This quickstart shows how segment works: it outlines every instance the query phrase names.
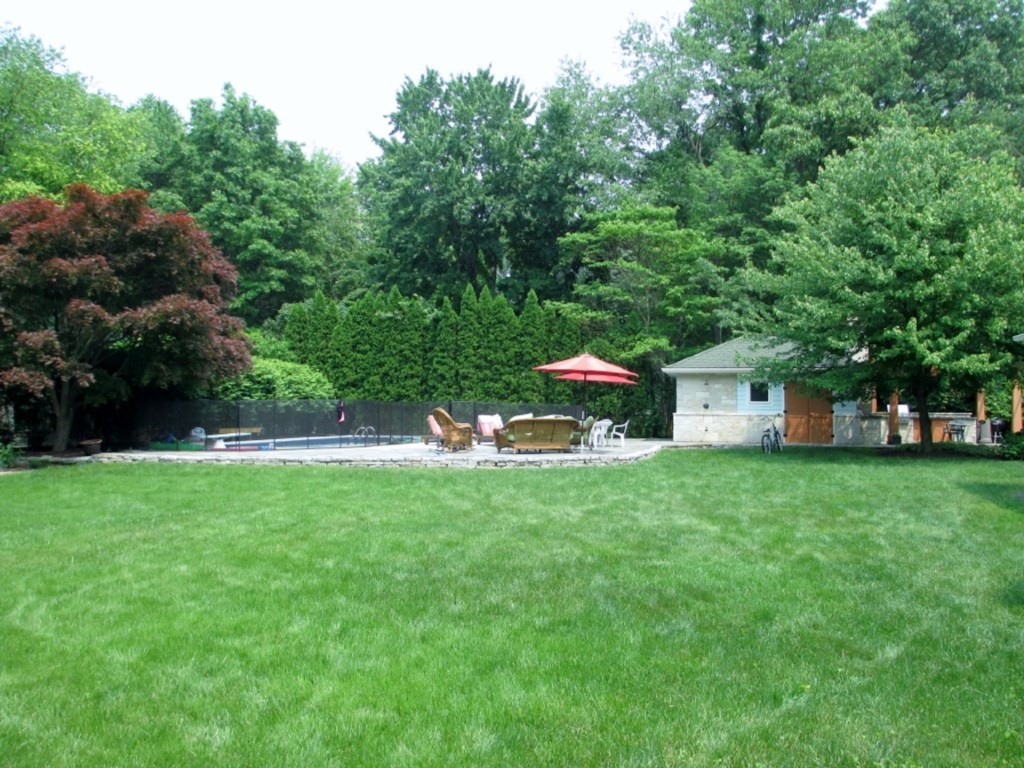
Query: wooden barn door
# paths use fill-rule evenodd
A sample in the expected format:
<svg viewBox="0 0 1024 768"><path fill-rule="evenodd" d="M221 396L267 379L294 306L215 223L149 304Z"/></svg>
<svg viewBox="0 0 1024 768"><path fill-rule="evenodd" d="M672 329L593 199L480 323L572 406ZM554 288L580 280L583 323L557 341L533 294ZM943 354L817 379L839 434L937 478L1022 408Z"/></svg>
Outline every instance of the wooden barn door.
<svg viewBox="0 0 1024 768"><path fill-rule="evenodd" d="M831 444L833 440L833 413L832 404L824 391L808 390L796 384L786 384L785 389L785 441L792 444Z"/></svg>

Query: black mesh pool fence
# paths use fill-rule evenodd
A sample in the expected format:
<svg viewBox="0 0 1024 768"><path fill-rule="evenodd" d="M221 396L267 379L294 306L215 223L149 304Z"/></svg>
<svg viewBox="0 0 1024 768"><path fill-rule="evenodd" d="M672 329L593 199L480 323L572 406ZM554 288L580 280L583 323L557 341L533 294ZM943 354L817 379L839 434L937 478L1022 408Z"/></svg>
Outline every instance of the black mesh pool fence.
<svg viewBox="0 0 1024 768"><path fill-rule="evenodd" d="M167 450L273 450L333 448L404 443L422 441L429 432L426 416L436 407L445 408L456 421L477 425L477 416L500 414L505 421L517 414L559 414L581 418L578 405L465 401L402 402L332 399L328 400L282 400L236 401L197 400L183 401L148 401L137 406L131 420L130 447Z"/></svg>

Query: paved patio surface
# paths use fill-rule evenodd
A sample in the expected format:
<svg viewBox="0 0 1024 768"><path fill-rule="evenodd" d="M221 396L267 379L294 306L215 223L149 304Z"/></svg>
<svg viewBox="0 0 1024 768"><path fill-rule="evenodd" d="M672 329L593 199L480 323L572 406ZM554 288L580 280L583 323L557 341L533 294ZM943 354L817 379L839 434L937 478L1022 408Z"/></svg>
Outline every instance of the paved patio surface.
<svg viewBox="0 0 1024 768"><path fill-rule="evenodd" d="M102 453L94 456L61 459L62 463L102 463L125 462L213 463L287 465L303 464L364 466L373 467L400 466L480 468L578 466L633 462L650 457L663 448L673 446L670 440L626 439L624 448L617 445L568 453L549 451L512 454L507 448L499 454L492 444L478 445L471 449L452 452L438 451L434 445L425 445L421 442L390 445L292 450L236 451L231 449L203 451L135 451Z"/></svg>

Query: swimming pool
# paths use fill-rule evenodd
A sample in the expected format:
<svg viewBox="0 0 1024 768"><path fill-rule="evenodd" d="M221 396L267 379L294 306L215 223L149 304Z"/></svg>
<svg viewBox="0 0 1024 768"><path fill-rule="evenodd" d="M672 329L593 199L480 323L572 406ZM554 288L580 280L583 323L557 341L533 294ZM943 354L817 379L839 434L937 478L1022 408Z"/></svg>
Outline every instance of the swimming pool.
<svg viewBox="0 0 1024 768"><path fill-rule="evenodd" d="M382 445L413 442L421 438L417 436L405 435L348 434L344 435L328 435L267 439L228 441L222 450L304 450L322 448L364 447L370 445Z"/></svg>

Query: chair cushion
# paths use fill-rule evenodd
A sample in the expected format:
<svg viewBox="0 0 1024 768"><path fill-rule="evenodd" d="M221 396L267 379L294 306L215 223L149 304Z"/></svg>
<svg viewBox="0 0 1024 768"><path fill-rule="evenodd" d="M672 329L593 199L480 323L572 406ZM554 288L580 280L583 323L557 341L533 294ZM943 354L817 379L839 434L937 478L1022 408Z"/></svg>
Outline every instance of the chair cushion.
<svg viewBox="0 0 1024 768"><path fill-rule="evenodd" d="M501 416L498 413L493 415L478 415L478 432L483 436L492 437L495 429L501 428L503 424Z"/></svg>

